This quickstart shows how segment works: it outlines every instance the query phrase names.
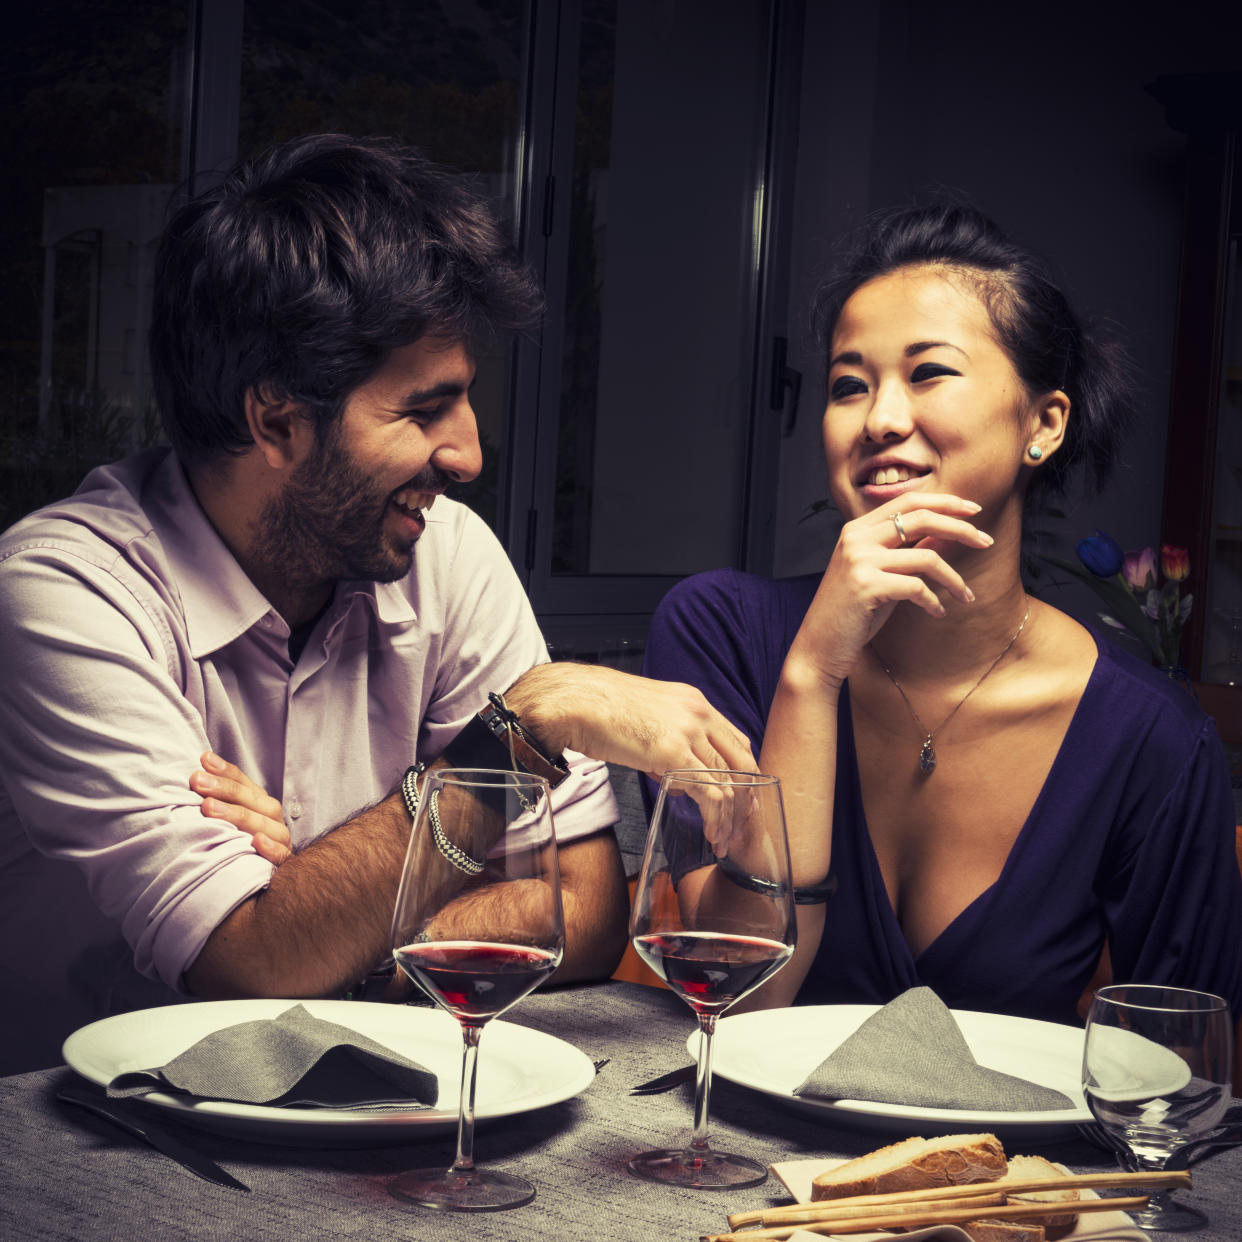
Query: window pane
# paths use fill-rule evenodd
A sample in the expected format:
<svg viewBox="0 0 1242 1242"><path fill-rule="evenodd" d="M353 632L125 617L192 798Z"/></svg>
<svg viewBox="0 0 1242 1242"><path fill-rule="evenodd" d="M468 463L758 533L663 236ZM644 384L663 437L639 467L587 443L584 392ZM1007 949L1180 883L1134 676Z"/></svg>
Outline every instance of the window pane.
<svg viewBox="0 0 1242 1242"><path fill-rule="evenodd" d="M677 575L736 561L739 551L753 350L755 269L754 236L766 99L769 4L739 0L587 0L584 11L575 151L566 334L559 415L553 573Z"/></svg>
<svg viewBox="0 0 1242 1242"><path fill-rule="evenodd" d="M488 198L501 218L511 217L526 4L526 0L488 0L466 4L395 4L364 0L322 0L311 6L296 0L255 0L245 8L240 118L240 152L248 156L276 141L316 132L390 136L420 148L435 161L470 176L475 190ZM483 450L484 470L475 483L452 490L495 526L505 425L506 359L503 349L478 359L478 377L472 394Z"/></svg>
<svg viewBox="0 0 1242 1242"><path fill-rule="evenodd" d="M6 192L0 199L0 286L6 293L0 305L0 528L40 504L72 492L88 469L159 437L144 352L152 260L168 198L180 175L186 5L183 0L50 0L21 6L8 16L0 61L4 86L0 162L6 171Z"/></svg>

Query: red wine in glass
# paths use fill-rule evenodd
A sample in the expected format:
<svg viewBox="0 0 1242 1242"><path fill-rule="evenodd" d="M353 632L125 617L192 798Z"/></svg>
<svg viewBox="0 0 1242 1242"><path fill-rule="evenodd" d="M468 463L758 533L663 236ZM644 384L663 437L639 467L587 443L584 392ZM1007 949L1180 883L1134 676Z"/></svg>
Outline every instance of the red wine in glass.
<svg viewBox="0 0 1242 1242"><path fill-rule="evenodd" d="M456 1155L451 1165L414 1169L391 1180L388 1191L397 1198L442 1210L474 1212L513 1208L532 1201L536 1190L528 1180L501 1170L477 1167L473 1157L476 1073L479 1044L485 1026L547 979L561 963L564 949L564 926L556 845L547 781L517 771L438 768L425 775L397 897L390 941L398 968L459 1022L464 1037Z"/></svg>
<svg viewBox="0 0 1242 1242"><path fill-rule="evenodd" d="M559 954L535 947L475 941L448 941L410 945L396 950L394 956L398 965L438 1003L463 1022L481 1023L499 1015L536 987L555 970L559 962Z"/></svg>
<svg viewBox="0 0 1242 1242"><path fill-rule="evenodd" d="M783 942L754 936L692 931L676 933L655 933L634 937L634 946L641 958L697 1013L720 1013L779 969L792 954L793 947Z"/></svg>
<svg viewBox="0 0 1242 1242"><path fill-rule="evenodd" d="M639 1153L627 1162L628 1171L643 1179L696 1189L724 1189L758 1185L768 1177L766 1165L747 1157L713 1149L708 1140L711 1044L719 1015L773 976L793 956L797 935L788 844L778 779L755 772L690 769L666 772L656 801L631 911L630 936L636 951L696 1014L701 1032L693 1133L688 1144Z"/></svg>

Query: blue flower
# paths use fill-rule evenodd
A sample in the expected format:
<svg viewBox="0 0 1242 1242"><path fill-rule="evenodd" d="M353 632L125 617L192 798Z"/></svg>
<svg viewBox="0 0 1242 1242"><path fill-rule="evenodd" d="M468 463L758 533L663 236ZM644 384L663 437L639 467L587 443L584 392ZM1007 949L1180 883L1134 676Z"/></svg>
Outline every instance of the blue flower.
<svg viewBox="0 0 1242 1242"><path fill-rule="evenodd" d="M1122 567L1124 560L1124 553L1119 544L1107 534L1098 530L1094 536L1080 540L1076 546L1077 555L1084 566L1099 578L1110 578L1117 574Z"/></svg>

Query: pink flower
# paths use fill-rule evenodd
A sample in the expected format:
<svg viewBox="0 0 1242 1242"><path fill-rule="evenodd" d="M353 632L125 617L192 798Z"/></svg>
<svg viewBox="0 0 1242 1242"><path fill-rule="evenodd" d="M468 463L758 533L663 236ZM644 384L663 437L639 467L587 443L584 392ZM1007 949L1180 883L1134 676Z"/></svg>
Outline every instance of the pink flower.
<svg viewBox="0 0 1242 1242"><path fill-rule="evenodd" d="M1161 566L1164 576L1168 579L1174 581L1182 581L1188 577L1190 571L1188 551L1184 548L1169 544L1161 544Z"/></svg>
<svg viewBox="0 0 1242 1242"><path fill-rule="evenodd" d="M1122 574L1127 585L1134 591L1147 590L1155 586L1156 566L1155 554L1152 548L1148 547L1138 551L1125 552L1122 569Z"/></svg>

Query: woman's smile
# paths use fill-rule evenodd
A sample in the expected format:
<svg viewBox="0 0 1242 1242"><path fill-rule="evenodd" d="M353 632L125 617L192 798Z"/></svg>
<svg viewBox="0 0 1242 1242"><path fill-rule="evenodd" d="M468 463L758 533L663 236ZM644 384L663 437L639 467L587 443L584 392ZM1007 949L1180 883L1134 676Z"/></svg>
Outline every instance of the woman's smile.
<svg viewBox="0 0 1242 1242"><path fill-rule="evenodd" d="M853 517L912 491L931 490L995 505L1016 494L1032 404L1008 357L995 338L987 308L970 285L934 266L900 270L864 284L845 304L836 327L823 432L832 494L843 512Z"/></svg>

